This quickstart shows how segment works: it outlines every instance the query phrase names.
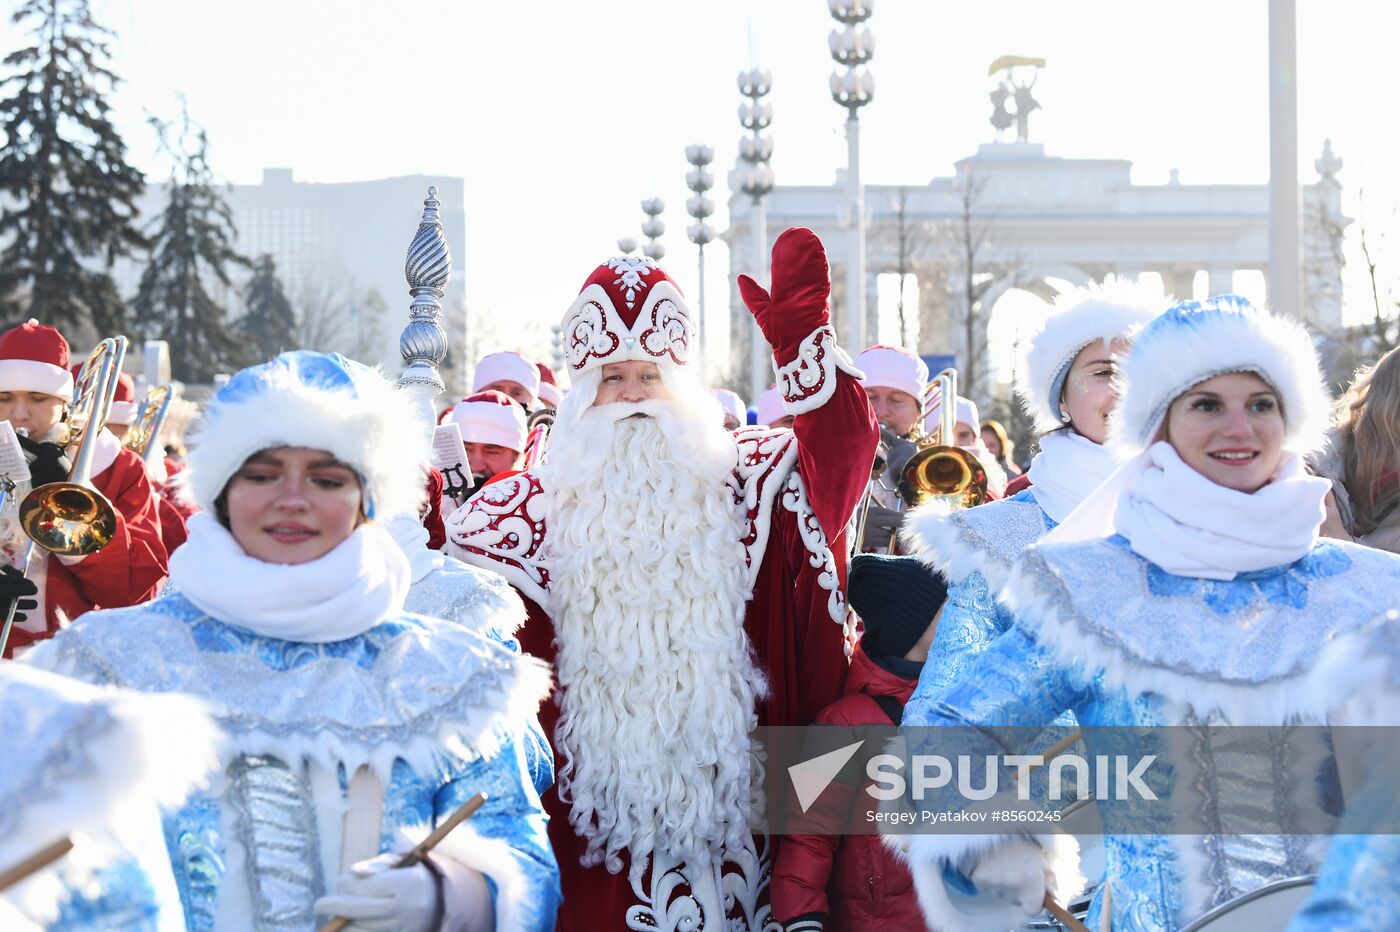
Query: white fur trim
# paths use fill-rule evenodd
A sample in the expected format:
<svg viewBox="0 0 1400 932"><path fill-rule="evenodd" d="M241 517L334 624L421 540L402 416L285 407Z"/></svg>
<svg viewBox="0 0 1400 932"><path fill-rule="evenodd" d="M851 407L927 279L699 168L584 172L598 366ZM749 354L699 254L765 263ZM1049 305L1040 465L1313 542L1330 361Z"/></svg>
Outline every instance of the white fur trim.
<svg viewBox="0 0 1400 932"><path fill-rule="evenodd" d="M1153 692L1168 700L1191 706L1203 715L1218 709L1233 725L1276 725L1295 722L1322 723L1337 700L1336 689L1328 689L1305 671L1296 676L1267 684L1234 686L1134 663L1099 640L1088 637L1071 621L1061 618L1048 593L1042 592L1030 576L1024 560L1017 563L1000 596L1018 620L1062 661L1087 680L1102 671L1106 687L1126 689L1130 698Z"/></svg>
<svg viewBox="0 0 1400 932"><path fill-rule="evenodd" d="M1078 868L1079 847L1073 836L1058 834L1028 835L964 835L920 834L916 835L885 835L882 840L907 866L912 876L922 912L930 928L963 932L1002 932L1023 926L1028 918L1018 906L1008 903L1004 909L989 909L972 914L958 909L951 900L941 876L943 861L970 866L1004 843L1015 840L1031 840L1041 847L1048 869L1054 874L1053 893L1061 904L1083 892L1085 881Z"/></svg>
<svg viewBox="0 0 1400 932"><path fill-rule="evenodd" d="M61 398L66 402L70 400L74 389L73 376L68 370L60 366L36 360L11 358L0 360L0 391L10 392L17 391L37 392Z"/></svg>
<svg viewBox="0 0 1400 932"><path fill-rule="evenodd" d="M101 475L113 465L124 447L123 443L113 434L104 428L95 438L91 468L91 476L96 477Z"/></svg>
<svg viewBox="0 0 1400 932"><path fill-rule="evenodd" d="M108 423L129 426L135 423L139 407L135 402L119 401L113 401L109 409Z"/></svg>
<svg viewBox="0 0 1400 932"><path fill-rule="evenodd" d="M1046 433L1064 426L1059 415L1059 397L1051 397L1054 385L1062 383L1063 373L1082 349L1093 343L1127 337L1168 308L1172 299L1161 290L1145 283L1111 275L1100 282L1061 293L1055 300L1051 313L1029 340L1016 390L1024 409L1034 420L1037 432Z"/></svg>
<svg viewBox="0 0 1400 932"><path fill-rule="evenodd" d="M489 878L495 886L495 929L499 932L527 932L528 912L521 907L529 891L528 879L518 863L517 855L506 840L482 835L467 821L455 828L433 851L430 857L450 859ZM427 835L424 830L404 833L411 847Z"/></svg>
<svg viewBox="0 0 1400 932"><path fill-rule="evenodd" d="M962 512L952 511L946 503L933 501L907 514L899 533L901 544L921 562L943 575L950 586L960 584L976 571L987 581L989 591L995 597L1009 575L1011 566L989 558L987 548L974 546L968 539L968 529ZM1001 503L993 502L979 507L995 508Z"/></svg>
<svg viewBox="0 0 1400 932"><path fill-rule="evenodd" d="M521 385L535 397L540 397L540 378L539 371L535 364L517 352L505 351L489 354L479 360L474 371L472 393L480 391L487 385L499 381L513 381Z"/></svg>
<svg viewBox="0 0 1400 932"><path fill-rule="evenodd" d="M1171 402L1199 382L1224 373L1251 372L1260 376L1280 394L1285 422L1285 448L1302 454L1322 447L1330 419L1330 401L1311 336L1300 323L1256 309L1236 297L1233 305L1222 298L1200 303L1205 312L1191 313L1194 302L1170 310L1140 332L1121 372L1121 400L1110 423L1109 443L1130 455L1145 449L1155 438Z"/></svg>
<svg viewBox="0 0 1400 932"><path fill-rule="evenodd" d="M774 368L778 388L784 399L786 412L795 416L813 411L825 404L834 394L837 380L836 371L840 370L858 380L866 378L864 373L854 365L846 352L838 345L833 328L824 324L803 339L794 358L787 364L780 366L774 360Z"/></svg>
<svg viewBox="0 0 1400 932"><path fill-rule="evenodd" d="M284 446L326 450L358 471L363 482L366 507L382 518L401 513L416 514L426 493L427 428L409 397L399 393L381 373L367 369L355 377L355 394L312 387L294 379L283 380L275 387L223 402L218 397L207 407L197 435L192 440L186 473L188 486L197 507L211 512L227 482L249 457L262 450Z"/></svg>

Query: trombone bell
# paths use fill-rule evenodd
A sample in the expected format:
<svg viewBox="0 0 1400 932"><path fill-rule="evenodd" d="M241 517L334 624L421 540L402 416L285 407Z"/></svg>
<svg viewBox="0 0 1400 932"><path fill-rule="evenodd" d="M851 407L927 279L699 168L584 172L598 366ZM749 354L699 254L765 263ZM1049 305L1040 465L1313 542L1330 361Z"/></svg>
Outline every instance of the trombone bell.
<svg viewBox="0 0 1400 932"><path fill-rule="evenodd" d="M897 484L898 494L909 507L918 507L936 498L948 500L955 508L967 508L982 504L986 500L987 480L985 470L973 455L960 448L942 445L924 447L912 456L901 471Z"/></svg>
<svg viewBox="0 0 1400 932"><path fill-rule="evenodd" d="M117 526L115 510L107 498L95 489L85 486L64 482L44 485L34 489L20 502L19 519L24 532L40 547L54 553L67 556L87 555L98 551L115 537Z"/></svg>

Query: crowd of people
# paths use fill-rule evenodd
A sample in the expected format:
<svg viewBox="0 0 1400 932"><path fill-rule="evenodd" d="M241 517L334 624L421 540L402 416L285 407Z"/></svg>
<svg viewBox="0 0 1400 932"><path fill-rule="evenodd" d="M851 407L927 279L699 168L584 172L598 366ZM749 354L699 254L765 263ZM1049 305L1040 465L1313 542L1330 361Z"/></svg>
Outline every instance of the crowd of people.
<svg viewBox="0 0 1400 932"><path fill-rule="evenodd" d="M477 360L469 392L437 417L463 441L457 467L432 468L433 426L383 372L337 355L294 350L235 374L206 402L190 438L151 437L133 379L116 372L82 405L67 339L36 320L0 334L0 462L15 462L0 520L0 612L8 611L0 690L0 929L467 930L1007 930L1044 920L1046 905L1081 898L1089 929L1178 929L1284 879L1315 876L1291 929L1390 929L1400 922L1400 847L1371 826L1396 807L1374 746L1339 810L1345 836L1302 836L1265 816L1235 835L1224 812L1193 835L1131 831L1103 799L1104 834L1093 859L1067 834L769 835L754 832L755 726L883 725L925 742L943 726L984 735L989 753L1031 752L1002 738L1049 727L1400 724L1400 352L1387 353L1332 404L1308 330L1232 294L1185 302L1118 278L1062 293L1029 342L1016 393L1037 437L1026 462L1005 429L907 348L877 345L850 356L831 327L829 267L818 237L793 228L774 243L768 287L742 275L737 287L771 352L775 384L749 406L695 371L696 320L678 285L649 258L614 258L592 270L562 319L563 374L510 350ZM31 544L36 532L97 519L31 507L31 491L71 481L111 505L100 544L69 551ZM862 806L839 786L823 807Z"/></svg>

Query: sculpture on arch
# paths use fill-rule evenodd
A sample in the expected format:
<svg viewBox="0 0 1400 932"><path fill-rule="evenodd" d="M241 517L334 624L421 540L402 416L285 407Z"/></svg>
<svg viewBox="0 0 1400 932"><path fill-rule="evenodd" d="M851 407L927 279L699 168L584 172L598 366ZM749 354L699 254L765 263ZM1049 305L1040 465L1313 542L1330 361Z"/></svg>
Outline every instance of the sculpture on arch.
<svg viewBox="0 0 1400 932"><path fill-rule="evenodd" d="M1008 55L997 58L989 68L989 76L1003 73L997 86L990 94L994 109L990 121L999 134L1015 123L1017 129L1016 143L1028 143L1028 127L1030 113L1042 106L1033 98L1031 91L1038 79L1039 71L1046 63L1045 59ZM1015 111L1010 110L1005 106L1009 98L1015 103ZM1022 69L1019 82L1017 68L1031 70L1028 79Z"/></svg>

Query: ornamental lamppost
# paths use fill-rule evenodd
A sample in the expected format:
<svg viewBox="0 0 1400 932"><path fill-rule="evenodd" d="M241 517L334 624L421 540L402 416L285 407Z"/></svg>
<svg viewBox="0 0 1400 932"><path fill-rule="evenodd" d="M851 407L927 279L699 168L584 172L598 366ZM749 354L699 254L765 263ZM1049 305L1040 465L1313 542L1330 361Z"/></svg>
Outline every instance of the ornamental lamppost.
<svg viewBox="0 0 1400 932"><path fill-rule="evenodd" d="M757 282L767 280L767 227L765 198L774 188L774 176L769 164L773 150L773 140L762 133L772 122L772 105L762 99L770 93L772 82L771 72L754 68L739 73L737 81L741 94L749 99L738 108L740 124L751 133L739 140L739 157L746 164L740 179L740 189L753 200L752 221L753 263L750 274ZM750 398L755 404L770 380L771 353L754 319L749 318L750 362Z"/></svg>
<svg viewBox="0 0 1400 932"><path fill-rule="evenodd" d="M616 242L621 255L628 255L637 249L637 240L633 237L625 236L619 238Z"/></svg>
<svg viewBox="0 0 1400 932"><path fill-rule="evenodd" d="M874 54L874 38L869 28L863 24L873 13L873 0L827 0L832 17L845 28L831 30L828 45L833 59L848 69L843 73L834 71L828 80L833 101L847 110L846 131L848 146L847 178L850 245L847 266L846 306L848 315L846 345L854 354L864 349L865 299L865 219L864 199L859 170L859 109L869 103L874 93L874 75L865 67Z"/></svg>
<svg viewBox="0 0 1400 932"><path fill-rule="evenodd" d="M686 202L687 213L696 221L687 228L687 236L698 248L698 332L697 346L701 355L700 371L704 374L704 350L707 327L705 315L705 276L704 247L714 238L713 229L706 220L714 211L714 201L704 193L714 186L714 177L706 168L714 159L714 148L701 144L687 145L685 152L688 163L693 166L686 176L687 187L693 192Z"/></svg>
<svg viewBox="0 0 1400 932"><path fill-rule="evenodd" d="M397 383L399 389L412 397L424 417L423 424L432 425L436 417L435 398L446 389L439 371L448 349L446 334L442 328L442 299L451 276L451 258L440 220L436 186L429 186L419 226L406 254L405 274L411 297L408 323L400 336L400 351L405 367ZM424 438L425 449L431 444L430 431Z"/></svg>
<svg viewBox="0 0 1400 932"><path fill-rule="evenodd" d="M659 218L664 209L664 201L658 197L644 199L641 203L641 208L647 219L641 224L641 231L648 239L642 250L645 256L659 262L665 256L665 247L657 240L665 232L665 223Z"/></svg>

